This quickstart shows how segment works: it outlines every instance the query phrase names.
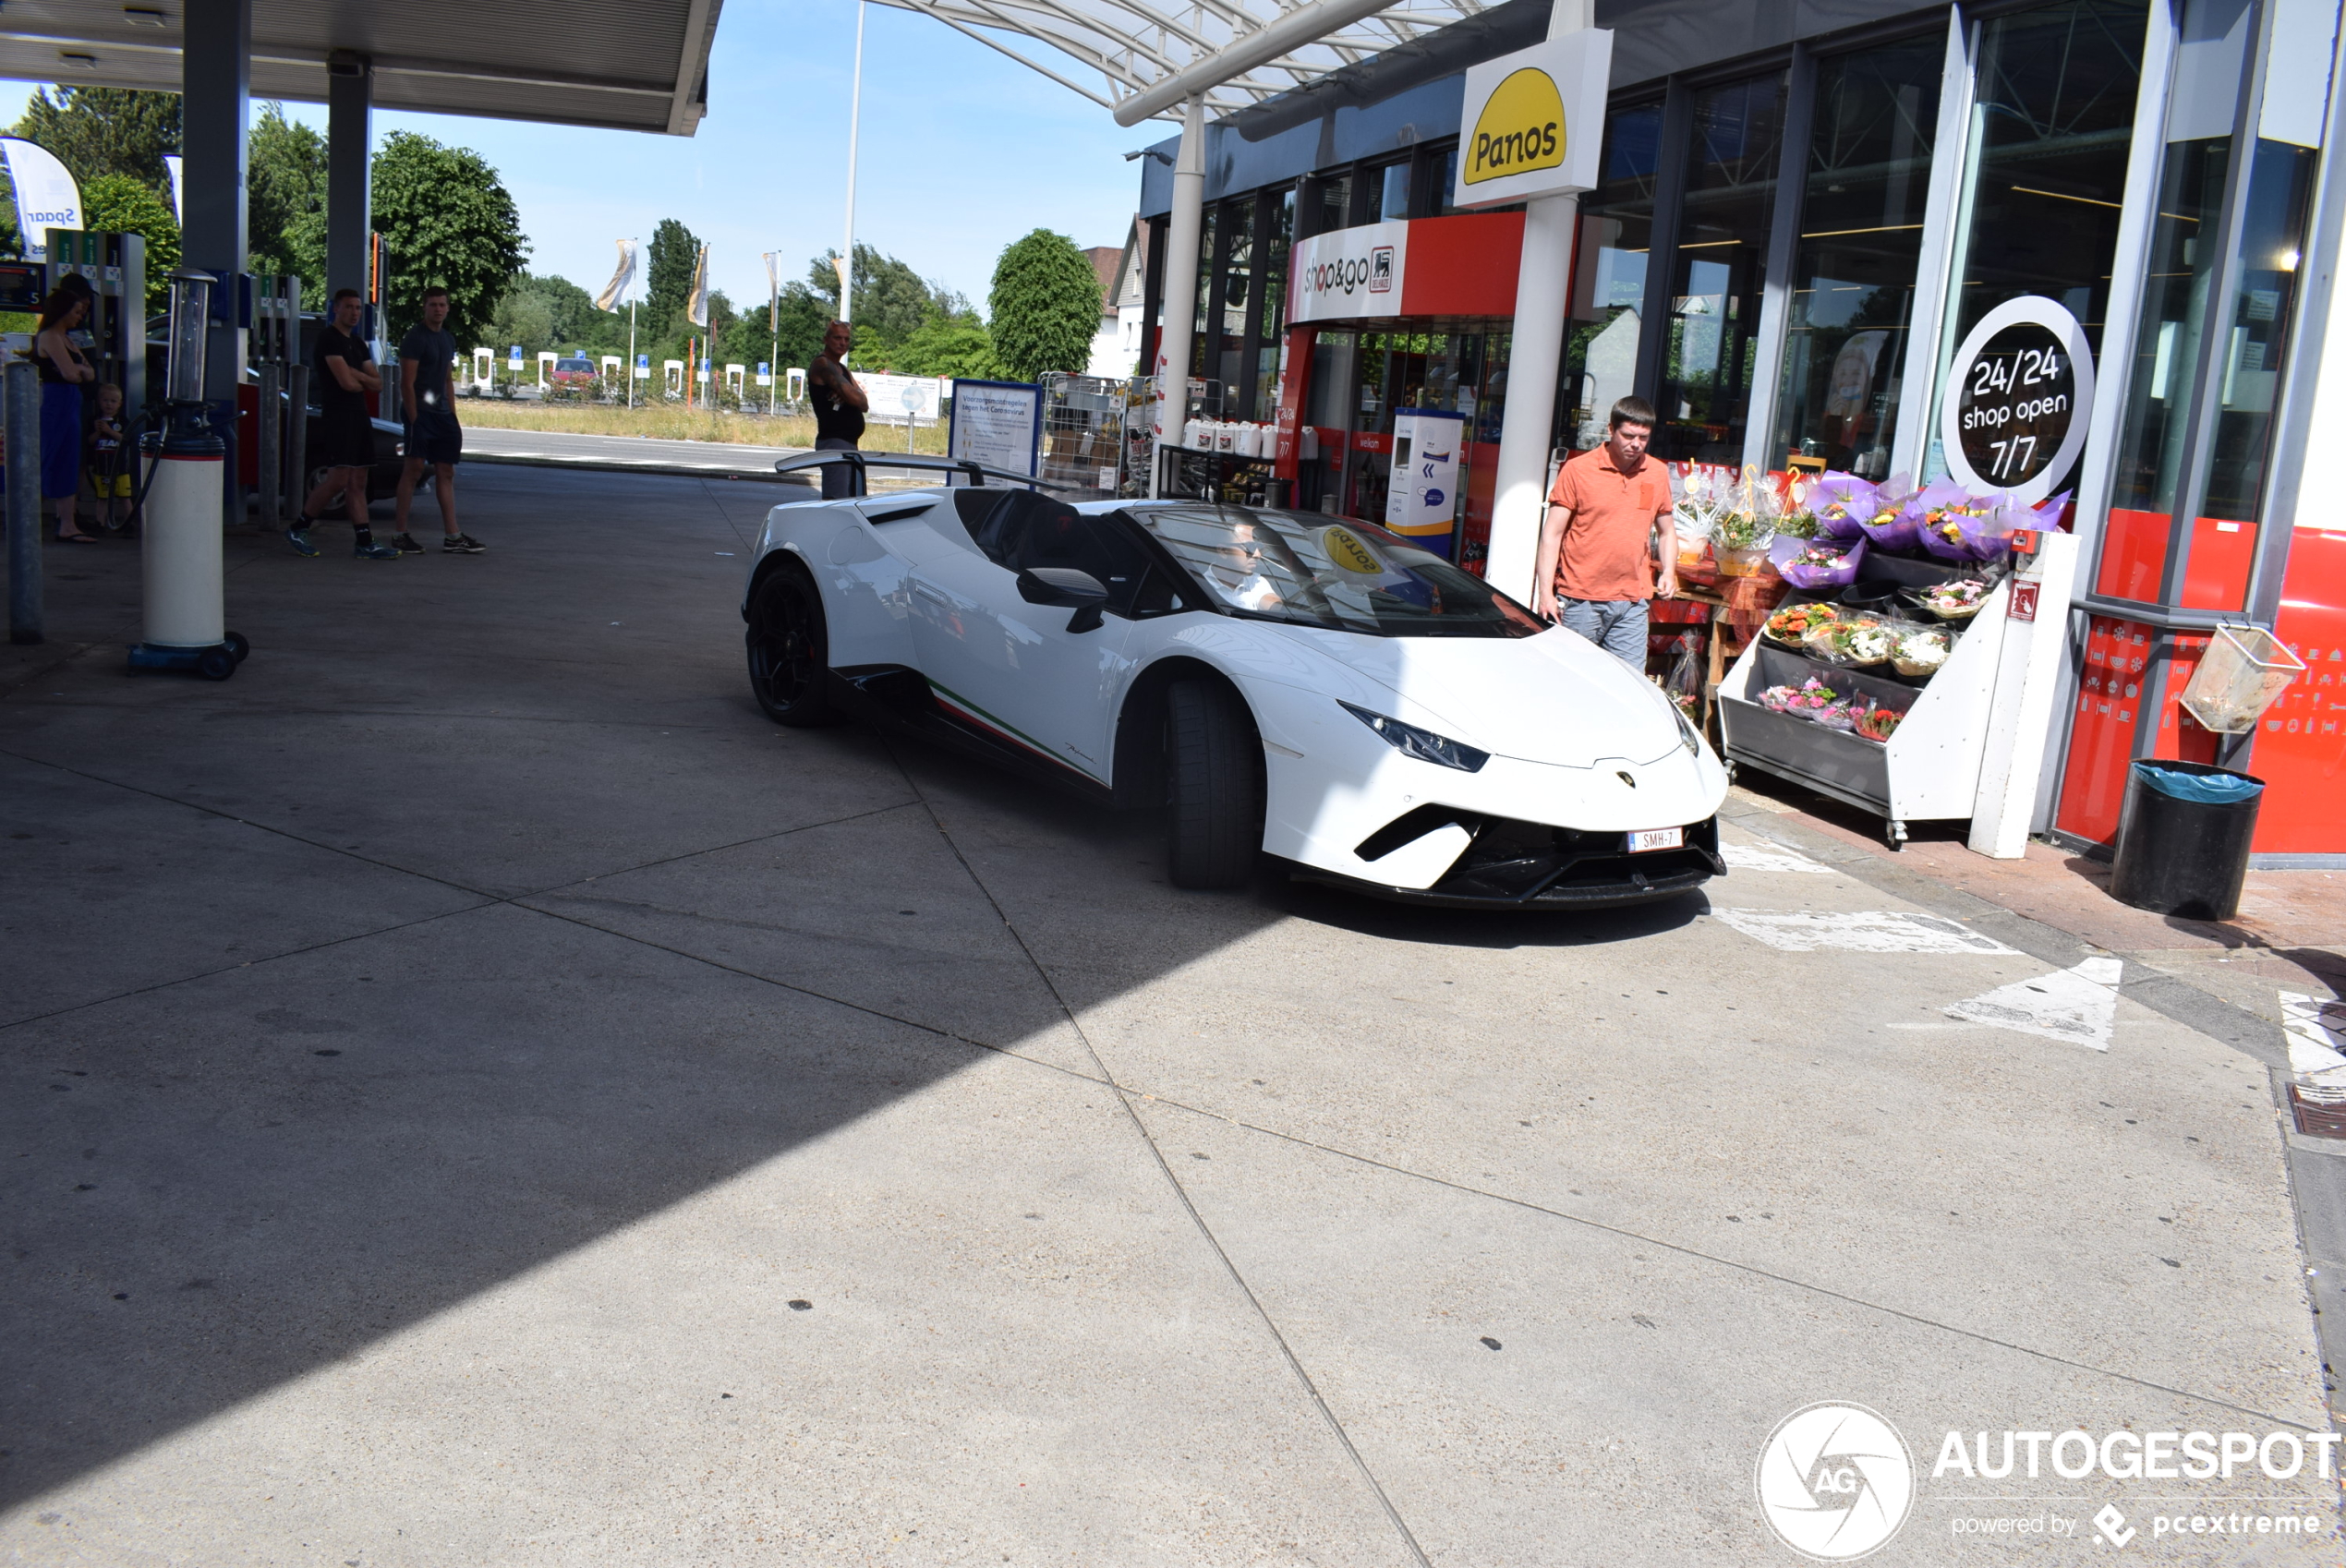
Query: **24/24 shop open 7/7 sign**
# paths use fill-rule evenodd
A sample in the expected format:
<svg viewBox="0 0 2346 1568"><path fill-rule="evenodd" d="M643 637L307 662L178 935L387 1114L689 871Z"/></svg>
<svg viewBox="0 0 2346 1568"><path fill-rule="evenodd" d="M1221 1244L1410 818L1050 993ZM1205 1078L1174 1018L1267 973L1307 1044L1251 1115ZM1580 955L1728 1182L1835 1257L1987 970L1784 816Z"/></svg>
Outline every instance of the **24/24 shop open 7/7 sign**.
<svg viewBox="0 0 2346 1568"><path fill-rule="evenodd" d="M2075 466L2090 424L2095 381L2091 344L2081 323L2057 301L2034 295L2006 301L1991 309L1966 335L1951 366L1941 409L1942 452L1950 475L1977 491L2030 504L2049 497Z"/></svg>

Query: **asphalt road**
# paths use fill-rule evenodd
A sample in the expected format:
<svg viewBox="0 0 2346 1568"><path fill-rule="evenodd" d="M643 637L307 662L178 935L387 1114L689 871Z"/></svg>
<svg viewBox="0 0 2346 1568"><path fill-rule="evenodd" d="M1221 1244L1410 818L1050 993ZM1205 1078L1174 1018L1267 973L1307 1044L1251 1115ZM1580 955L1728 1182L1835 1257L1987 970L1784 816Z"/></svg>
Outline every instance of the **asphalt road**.
<svg viewBox="0 0 2346 1568"><path fill-rule="evenodd" d="M0 1559L14 1562L1440 1564L1796 1564L1755 1487L1789 1473L1812 1518L1900 1505L1875 1562L2335 1562L2335 1539L2152 1532L2186 1514L2337 1521L2338 1487L2313 1473L2158 1480L1949 1471L1947 1435L2326 1432L2322 1370L2266 1064L2108 985L2091 950L2019 921L1954 918L1745 800L1729 813L1735 871L1700 896L1642 911L1522 919L1396 909L1264 875L1247 891L1200 896L1166 886L1154 818L1107 815L865 730L780 731L751 706L741 670L740 582L768 492L693 479L466 466L464 519L490 553L373 563L231 538L228 618L256 651L225 684L124 672L137 616L135 546L50 549L52 644L0 658L0 803L7 818L0 1201L13 1260L0 1315ZM1896 1443L1771 1438L1820 1401L1879 1411Z"/></svg>

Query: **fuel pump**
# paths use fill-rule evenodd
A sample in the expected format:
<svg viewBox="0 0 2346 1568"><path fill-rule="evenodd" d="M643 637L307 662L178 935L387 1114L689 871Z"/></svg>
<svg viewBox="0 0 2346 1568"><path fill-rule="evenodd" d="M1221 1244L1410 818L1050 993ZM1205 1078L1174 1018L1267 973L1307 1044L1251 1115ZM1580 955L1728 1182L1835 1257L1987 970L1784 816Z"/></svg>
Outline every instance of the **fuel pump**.
<svg viewBox="0 0 2346 1568"><path fill-rule="evenodd" d="M230 678L249 651L244 636L224 630L222 511L225 444L212 428L204 385L211 293L218 279L199 270L181 268L170 273L169 354L161 429L151 428L139 444L149 470L144 488L142 544L145 595L145 640L128 651L132 669L192 670L212 681Z"/></svg>

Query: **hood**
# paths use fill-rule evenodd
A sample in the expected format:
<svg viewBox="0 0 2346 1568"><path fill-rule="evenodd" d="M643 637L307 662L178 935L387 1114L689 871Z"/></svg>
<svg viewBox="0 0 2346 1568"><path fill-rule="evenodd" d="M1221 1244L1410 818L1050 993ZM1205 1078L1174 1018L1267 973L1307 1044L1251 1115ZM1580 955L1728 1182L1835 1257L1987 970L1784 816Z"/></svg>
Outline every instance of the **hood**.
<svg viewBox="0 0 2346 1568"><path fill-rule="evenodd" d="M1642 764L1659 761L1684 742L1669 699L1649 681L1583 638L1558 627L1528 639L1379 637L1286 626L1279 630L1369 681L1403 696L1410 706L1391 712L1406 722L1431 723L1448 737L1508 758L1585 768L1607 758Z"/></svg>

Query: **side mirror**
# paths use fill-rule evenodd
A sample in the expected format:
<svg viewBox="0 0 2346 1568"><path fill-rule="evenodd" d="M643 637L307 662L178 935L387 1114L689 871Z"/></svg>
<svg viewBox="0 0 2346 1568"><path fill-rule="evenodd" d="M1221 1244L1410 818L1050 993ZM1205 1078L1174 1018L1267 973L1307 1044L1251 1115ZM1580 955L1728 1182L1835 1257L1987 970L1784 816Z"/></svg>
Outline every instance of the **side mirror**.
<svg viewBox="0 0 2346 1568"><path fill-rule="evenodd" d="M1066 629L1072 633L1088 633L1103 624L1103 608L1109 598L1108 590L1088 573L1070 568L1040 567L1022 570L1016 579L1022 599L1035 605L1071 608L1074 611Z"/></svg>

